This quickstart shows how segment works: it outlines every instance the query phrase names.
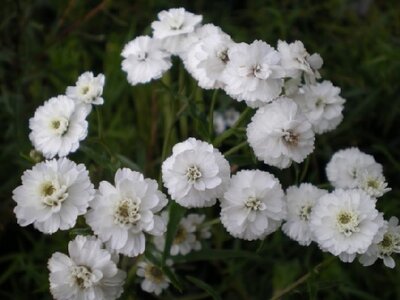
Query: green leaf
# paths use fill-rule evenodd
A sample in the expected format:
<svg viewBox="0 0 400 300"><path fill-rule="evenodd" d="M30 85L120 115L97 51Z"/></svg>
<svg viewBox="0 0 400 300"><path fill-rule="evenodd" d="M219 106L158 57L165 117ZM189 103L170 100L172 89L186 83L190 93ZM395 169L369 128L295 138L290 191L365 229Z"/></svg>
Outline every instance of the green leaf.
<svg viewBox="0 0 400 300"><path fill-rule="evenodd" d="M179 223L185 212L185 209L179 205L174 201L172 201L169 207L169 223L168 221L166 236L165 241L165 245L163 253L162 261L162 265L165 266L166 260L169 257L170 253L170 249L172 245L173 240L176 234L179 224Z"/></svg>
<svg viewBox="0 0 400 300"><path fill-rule="evenodd" d="M241 258L255 260L262 260L262 257L256 253L248 251L238 250L227 250L205 249L203 250L189 253L188 255L175 257L173 261L178 262L201 261L206 260L206 261L217 260L234 259Z"/></svg>
<svg viewBox="0 0 400 300"><path fill-rule="evenodd" d="M187 279L198 287L202 289L208 293L214 300L221 300L220 295L219 297L218 292L213 289L210 285L201 280L191 276L186 276Z"/></svg>
<svg viewBox="0 0 400 300"><path fill-rule="evenodd" d="M132 160L125 156L121 154L116 154L116 156L120 162L121 162L122 166L130 168L132 170L142 172L141 168L135 163Z"/></svg>

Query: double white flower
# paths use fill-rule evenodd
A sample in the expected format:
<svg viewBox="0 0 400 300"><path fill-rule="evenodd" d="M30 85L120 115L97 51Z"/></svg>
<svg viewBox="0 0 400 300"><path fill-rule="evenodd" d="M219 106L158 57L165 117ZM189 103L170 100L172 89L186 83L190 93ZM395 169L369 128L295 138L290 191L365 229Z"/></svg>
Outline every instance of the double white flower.
<svg viewBox="0 0 400 300"><path fill-rule="evenodd" d="M111 249L128 256L133 257L143 253L145 249L145 233L153 235L162 235L166 229L166 225L160 216L156 215L167 203L165 195L158 190L158 185L155 180L144 178L142 174L124 168L117 171L115 175L115 186L106 181L101 181L97 195L90 205L91 208L86 215L86 220L93 230L96 235Z"/></svg>
<svg viewBox="0 0 400 300"><path fill-rule="evenodd" d="M69 256L58 252L54 253L48 262L48 267L50 271L50 290L54 298L58 300L113 300L118 298L123 292L123 286L126 276L125 272L117 268L118 256L112 256L109 251L103 249L102 242L94 237L77 236L73 241L69 242L68 248Z"/></svg>
<svg viewBox="0 0 400 300"><path fill-rule="evenodd" d="M221 201L221 222L230 234L235 237L250 240L261 239L278 229L282 221L286 216L286 205L284 199L284 194L279 182L272 174L258 170L242 170L232 177L230 184Z"/></svg>
<svg viewBox="0 0 400 300"><path fill-rule="evenodd" d="M83 164L77 165L66 158L42 162L37 164L30 170L25 171L22 177L22 185L16 188L13 192L13 198L17 205L14 210L19 225L26 226L33 223L35 228L45 233L51 234L60 229L65 230L72 228L75 225L77 217L86 213L89 203L93 199L95 191L93 186L89 179L88 172Z"/></svg>
<svg viewBox="0 0 400 300"><path fill-rule="evenodd" d="M210 144L189 137L186 141L176 144L173 148L173 152L171 156L165 160L162 166L162 175L164 184L172 198L174 200L181 205L188 208L195 207L207 207L216 204L216 199L222 196L228 183L230 176L230 169L228 161L224 158L222 154Z"/></svg>
<svg viewBox="0 0 400 300"><path fill-rule="evenodd" d="M247 133L248 141L258 159L262 160L267 164L283 169L289 167L293 161L300 163L314 150L314 133L309 122L299 108L297 104L288 98L281 97L281 98L263 107L259 108L247 127Z"/></svg>

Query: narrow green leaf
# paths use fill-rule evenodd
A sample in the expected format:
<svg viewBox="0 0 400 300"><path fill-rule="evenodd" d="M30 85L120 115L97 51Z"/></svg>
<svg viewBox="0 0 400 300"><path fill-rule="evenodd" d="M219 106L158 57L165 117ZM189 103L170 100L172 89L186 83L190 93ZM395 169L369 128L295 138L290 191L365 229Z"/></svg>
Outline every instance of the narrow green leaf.
<svg viewBox="0 0 400 300"><path fill-rule="evenodd" d="M254 252L239 250L227 250L205 249L203 250L189 253L188 255L175 257L174 260L176 262L202 261L205 260L216 260L235 259L240 258L256 260L262 260L261 256Z"/></svg>
<svg viewBox="0 0 400 300"><path fill-rule="evenodd" d="M201 280L191 276L186 276L187 279L198 287L202 289L208 293L214 300L221 300L220 295L219 297L218 292L213 289L210 285Z"/></svg>
<svg viewBox="0 0 400 300"><path fill-rule="evenodd" d="M165 266L166 260L169 256L170 254L170 250L172 243L177 231L179 224L179 223L185 212L185 209L179 205L174 201L172 201L169 207L169 221L167 227L166 237L165 241L165 245L163 253L162 261L162 265Z"/></svg>

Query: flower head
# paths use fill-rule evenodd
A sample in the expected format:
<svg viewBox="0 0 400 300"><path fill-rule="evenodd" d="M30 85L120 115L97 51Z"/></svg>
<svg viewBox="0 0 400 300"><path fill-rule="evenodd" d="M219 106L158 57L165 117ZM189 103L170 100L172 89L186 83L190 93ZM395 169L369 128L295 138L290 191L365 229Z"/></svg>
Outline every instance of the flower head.
<svg viewBox="0 0 400 300"><path fill-rule="evenodd" d="M86 107L77 105L75 101L65 96L58 96L50 99L37 109L33 117L29 121L29 126L31 130L29 137L35 149L43 153L46 158L52 158L57 155L61 157L77 150L79 146L80 141L86 138L88 125L86 118L89 111Z"/></svg>
<svg viewBox="0 0 400 300"><path fill-rule="evenodd" d="M188 12L183 8L173 8L166 11L161 11L158 15L158 21L154 21L151 25L153 32L153 38L161 40L163 46L166 50L172 54L178 54L183 51L186 51L185 39L187 38L187 35L193 33L198 25L202 22L202 15L195 15L192 13Z"/></svg>
<svg viewBox="0 0 400 300"><path fill-rule="evenodd" d="M296 41L292 43L288 44L287 42L279 40L278 43L277 49L281 55L281 64L285 71L285 77L296 78L300 78L304 74L305 78L308 79L307 81L315 82L315 78L321 77L318 71L322 66L323 62L319 54L310 55L305 48L303 43L300 41Z"/></svg>
<svg viewBox="0 0 400 300"><path fill-rule="evenodd" d="M222 87L223 85L221 76L229 60L228 52L230 47L234 44L229 36L220 29L212 27L207 27L210 32L207 36L202 37L197 43L188 50L184 63L186 68L198 82L199 86L205 89L212 89ZM200 28L203 29L206 25Z"/></svg>
<svg viewBox="0 0 400 300"><path fill-rule="evenodd" d="M278 229L282 221L286 216L286 206L284 200L284 193L278 180L270 173L257 170L243 170L234 175L231 180L230 184L221 201L221 222L230 234L235 237L250 240L261 239Z"/></svg>
<svg viewBox="0 0 400 300"><path fill-rule="evenodd" d="M399 220L395 217L391 217L385 226L381 227L382 232L382 236L377 242L372 244L364 254L360 256L359 261L365 266L369 266L375 263L378 258L382 259L386 267L391 268L395 268L395 262L391 255L396 253L400 253L400 227L398 224Z"/></svg>
<svg viewBox="0 0 400 300"><path fill-rule="evenodd" d="M342 112L345 99L339 96L340 92L340 88L333 86L330 81L323 81L322 83L318 83L311 85L305 85L301 88L301 92L295 98L296 103L298 103L302 111L313 126L314 132L321 134L333 130L339 125L343 118Z"/></svg>
<svg viewBox="0 0 400 300"><path fill-rule="evenodd" d="M292 161L299 163L303 161L314 149L314 133L311 128L310 124L295 102L288 98L281 97L281 98L257 110L247 128L247 135L250 146L253 148L256 156L267 164L281 168L286 168L290 166Z"/></svg>
<svg viewBox="0 0 400 300"><path fill-rule="evenodd" d="M14 210L18 222L22 227L33 223L35 228L45 233L55 233L58 229L65 230L70 229L75 225L77 217L86 213L90 201L93 199L95 191L93 186L89 179L88 172L83 164L77 165L66 158L42 162L35 165L32 169L25 171L22 177L22 185L16 188L13 192L13 199L17 204Z"/></svg>
<svg viewBox="0 0 400 300"><path fill-rule="evenodd" d="M116 299L122 294L124 281L127 273L117 268L117 261L113 261L111 254L102 247L102 243L94 237L77 236L73 241L69 242L68 248L69 256L58 252L54 253L47 264L50 271L50 290L54 298L58 300L79 300L83 299L90 300L111 300Z"/></svg>
<svg viewBox="0 0 400 300"><path fill-rule="evenodd" d="M376 201L363 191L359 189L347 190L338 189L321 197L316 204L311 214L310 223L310 228L316 241L322 249L336 255L340 255L350 261L358 254L364 253L372 243L376 234L384 222L382 215L376 210L375 205Z"/></svg>
<svg viewBox="0 0 400 300"><path fill-rule="evenodd" d="M291 238L297 241L301 245L309 246L313 239L309 225L311 213L316 203L323 195L327 194L327 191L318 188L308 183L304 183L299 186L300 187L294 186L289 187L286 191L286 201L288 213L286 220L282 227L283 232Z"/></svg>
<svg viewBox="0 0 400 300"><path fill-rule="evenodd" d="M269 45L262 41L256 40L251 44L241 43L233 45L229 48L227 55L229 62L227 63L222 76L222 80L225 85L224 88L228 95L239 101L245 101L252 107L258 107L272 101L280 95L283 85L283 71L280 65L280 54Z"/></svg>
<svg viewBox="0 0 400 300"><path fill-rule="evenodd" d="M230 169L229 164L222 154L210 144L190 137L189 139L174 146L172 155L163 162L162 169L163 182L169 193L176 202L185 207L202 207L211 206L215 203L217 198L221 197L224 192L230 177Z"/></svg>
<svg viewBox="0 0 400 300"><path fill-rule="evenodd" d="M105 181L101 181L97 195L90 205L91 209L86 215L86 220L96 234L111 249L128 256L136 256L144 252L145 248L145 233L153 235L160 235L164 233L166 225L160 216L154 215L158 212L167 204L167 200L164 194L159 191L156 180L145 179L142 174L124 168L117 171L115 175L115 186Z"/></svg>
<svg viewBox="0 0 400 300"><path fill-rule="evenodd" d="M182 218L180 222L175 236L172 243L170 251L170 255L179 255L177 254L185 255L189 253L193 250L201 250L201 239L209 238L211 234L208 227L199 228L204 221L206 215L194 214L190 214L187 216ZM154 243L156 247L159 251L163 251L165 246L165 236L154 237ZM165 223L168 223L168 216L166 212L161 215L165 219Z"/></svg>
<svg viewBox="0 0 400 300"><path fill-rule="evenodd" d="M166 70L167 71L172 65L170 55L170 54L163 50L159 41L147 36L140 36L126 44L121 54L124 58L122 62L122 68L127 74L128 81L132 86L140 83L146 83L154 79L160 78Z"/></svg>
<svg viewBox="0 0 400 300"><path fill-rule="evenodd" d="M357 148L353 147L342 150L336 152L332 157L326 168L326 171L329 182L336 188L359 188L362 181L361 177L367 176L367 174L382 174L382 166L376 162L373 156L362 152Z"/></svg>
<svg viewBox="0 0 400 300"><path fill-rule="evenodd" d="M102 97L105 78L103 74L99 74L95 77L92 72L85 72L79 76L75 86L71 86L67 87L66 91L66 95L77 103L80 104L88 105L90 110L92 105L101 105L104 103L104 99Z"/></svg>
<svg viewBox="0 0 400 300"><path fill-rule="evenodd" d="M145 291L149 293L153 293L156 295L160 295L164 289L168 288L170 281L164 274L161 268L153 264L146 261L138 262L138 268L136 272L137 275L144 278L141 284L141 288Z"/></svg>

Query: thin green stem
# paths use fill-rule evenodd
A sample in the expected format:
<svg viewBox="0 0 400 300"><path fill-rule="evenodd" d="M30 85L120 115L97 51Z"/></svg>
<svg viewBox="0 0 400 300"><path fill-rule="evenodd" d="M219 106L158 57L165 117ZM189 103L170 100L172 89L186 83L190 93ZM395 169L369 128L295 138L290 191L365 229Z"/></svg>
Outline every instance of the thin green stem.
<svg viewBox="0 0 400 300"><path fill-rule="evenodd" d="M103 131L102 118L100 109L97 106L95 107L97 119L98 133L98 137L101 141L103 137Z"/></svg>
<svg viewBox="0 0 400 300"><path fill-rule="evenodd" d="M216 147L220 146L224 140L225 140L235 133L235 131L243 121L244 120L249 116L252 111L253 110L249 107L247 107L241 114L239 118L233 126L224 132L215 139L213 144Z"/></svg>
<svg viewBox="0 0 400 300"><path fill-rule="evenodd" d="M227 156L228 156L247 146L247 141L245 141L235 146L228 150L222 155Z"/></svg>
<svg viewBox="0 0 400 300"><path fill-rule="evenodd" d="M313 274L317 274L322 268L329 264L336 258L335 256L331 256L316 266L309 272L301 277L297 280L285 288L274 293L272 297L271 296L271 300L276 300L280 299L285 295L291 292L299 286L307 281Z"/></svg>
<svg viewBox="0 0 400 300"><path fill-rule="evenodd" d="M209 136L211 137L213 133L214 129L214 111L217 98L218 94L218 89L215 89L213 93L209 115Z"/></svg>
<svg viewBox="0 0 400 300"><path fill-rule="evenodd" d="M307 158L304 165L303 169L300 176L300 183L303 182L303 181L305 178L306 177L310 162L310 157L307 157Z"/></svg>

